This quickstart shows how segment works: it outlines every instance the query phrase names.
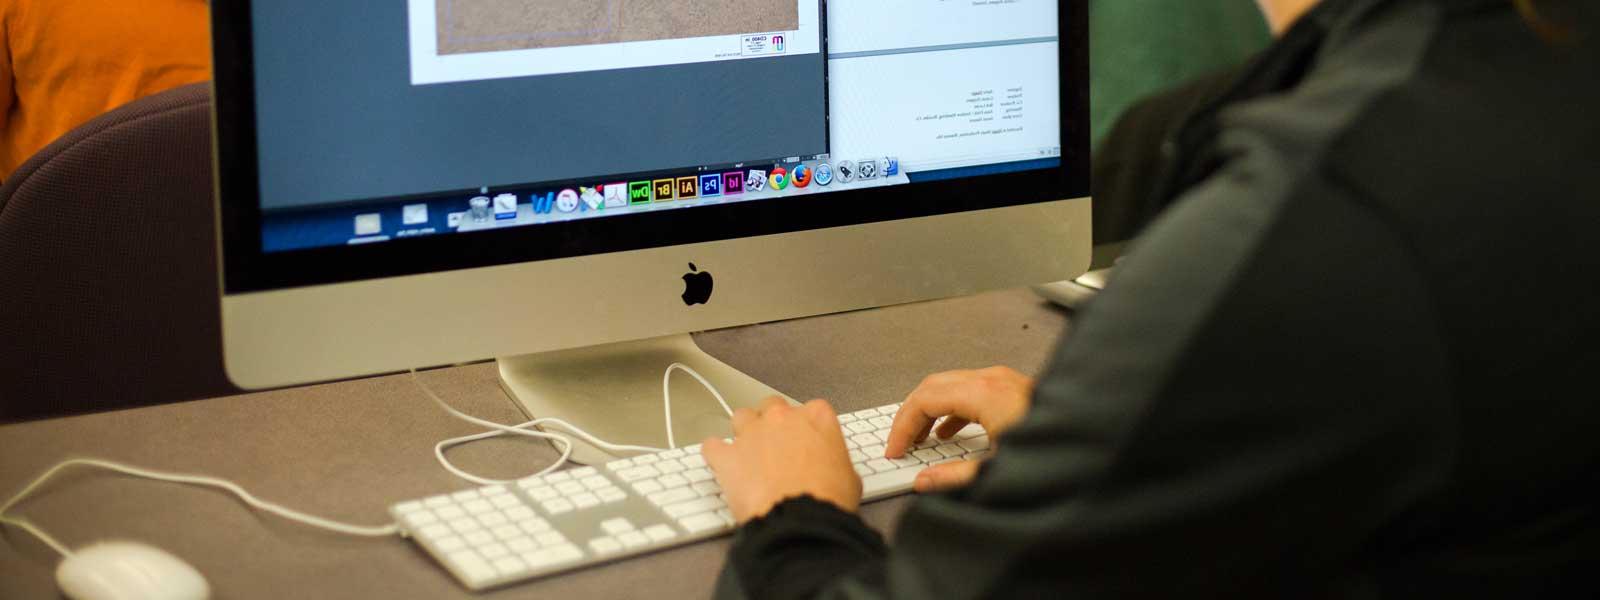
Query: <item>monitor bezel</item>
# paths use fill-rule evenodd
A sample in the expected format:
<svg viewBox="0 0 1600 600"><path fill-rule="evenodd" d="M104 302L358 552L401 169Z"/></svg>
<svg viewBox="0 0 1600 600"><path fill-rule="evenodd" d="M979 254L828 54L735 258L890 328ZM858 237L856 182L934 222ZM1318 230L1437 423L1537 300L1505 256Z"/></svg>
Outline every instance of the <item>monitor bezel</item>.
<svg viewBox="0 0 1600 600"><path fill-rule="evenodd" d="M657 248L932 216L1084 197L1089 194L1090 150L1087 2L1076 0L1058 6L1061 150L1059 167L805 195L794 198L732 203L460 234L419 236L380 243L271 252L263 251L255 113L251 2L213 3L214 93L218 216L224 294L237 294Z"/></svg>

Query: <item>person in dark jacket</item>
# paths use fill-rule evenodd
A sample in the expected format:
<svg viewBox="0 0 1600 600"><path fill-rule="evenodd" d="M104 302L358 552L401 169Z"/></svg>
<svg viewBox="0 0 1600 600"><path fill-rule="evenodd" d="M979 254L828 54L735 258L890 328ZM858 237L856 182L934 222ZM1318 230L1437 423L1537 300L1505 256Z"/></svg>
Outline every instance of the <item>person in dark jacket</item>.
<svg viewBox="0 0 1600 600"><path fill-rule="evenodd" d="M1600 2L1577 0L1261 0L1280 37L1227 90L1176 129L1155 195L1166 207L1140 235L1110 286L1080 314L1038 382L1005 368L933 375L900 407L886 454L896 456L943 418L934 435L974 420L992 432L997 451L983 463L947 463L923 472L892 548L853 514L861 495L831 410L820 400L795 409L778 402L736 414L734 441L707 440L703 450L741 524L717 589L720 597L783 598L1470 597L1600 597L1600 414L1593 376L1600 368L1600 62Z"/></svg>

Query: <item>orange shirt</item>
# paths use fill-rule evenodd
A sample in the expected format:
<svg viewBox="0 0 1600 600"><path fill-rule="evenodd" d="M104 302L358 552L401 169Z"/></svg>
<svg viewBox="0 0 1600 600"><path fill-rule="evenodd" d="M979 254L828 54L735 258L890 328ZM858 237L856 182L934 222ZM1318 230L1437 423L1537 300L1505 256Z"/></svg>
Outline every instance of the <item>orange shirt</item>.
<svg viewBox="0 0 1600 600"><path fill-rule="evenodd" d="M150 94L210 78L209 7L207 0L0 0L0 180L6 177L33 154L69 130L113 108Z"/></svg>

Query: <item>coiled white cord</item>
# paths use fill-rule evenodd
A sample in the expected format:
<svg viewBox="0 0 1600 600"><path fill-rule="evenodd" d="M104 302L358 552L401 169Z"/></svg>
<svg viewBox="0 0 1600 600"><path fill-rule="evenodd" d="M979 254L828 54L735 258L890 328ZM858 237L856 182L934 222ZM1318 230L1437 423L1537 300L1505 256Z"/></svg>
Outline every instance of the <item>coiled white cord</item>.
<svg viewBox="0 0 1600 600"><path fill-rule="evenodd" d="M529 429L541 425L559 427L572 435L608 452L617 453L625 452L652 453L667 449L655 447L608 443L559 418L551 417L538 418L515 425L497 423L462 413L445 402L422 381L414 368L409 374L427 396L449 414L463 420L493 430L486 432L448 439L435 444L435 456L441 466L458 477L482 485L509 484L515 480L500 480L483 477L466 472L453 464L443 455L446 449L463 443L507 435L519 435L553 441L560 449L561 455L555 462L531 476L541 476L557 469L570 460L572 441L563 434ZM703 376L687 365L674 362L666 368L663 378L664 419L669 448L677 448L672 425L670 382L673 371L680 370L691 375L709 391L730 418L733 412L719 391Z"/></svg>

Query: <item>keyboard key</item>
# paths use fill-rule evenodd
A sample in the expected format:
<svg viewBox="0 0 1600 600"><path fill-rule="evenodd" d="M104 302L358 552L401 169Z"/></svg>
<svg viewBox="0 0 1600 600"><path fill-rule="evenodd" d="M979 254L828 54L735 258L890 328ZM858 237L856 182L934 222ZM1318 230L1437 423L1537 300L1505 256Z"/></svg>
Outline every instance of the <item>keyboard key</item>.
<svg viewBox="0 0 1600 600"><path fill-rule="evenodd" d="M639 466L617 471L616 475L625 482L630 482L650 478L654 478L660 476L660 472L649 466Z"/></svg>
<svg viewBox="0 0 1600 600"><path fill-rule="evenodd" d="M495 538L487 531L480 530L471 532L463 536L463 539L469 544L473 546L481 546L493 542Z"/></svg>
<svg viewBox="0 0 1600 600"><path fill-rule="evenodd" d="M706 463L703 457L697 454L693 454L685 457L679 460L687 467L694 468L706 467Z"/></svg>
<svg viewBox="0 0 1600 600"><path fill-rule="evenodd" d="M946 458L951 458L958 457L966 453L965 449L954 443L946 443L938 446L934 449Z"/></svg>
<svg viewBox="0 0 1600 600"><path fill-rule="evenodd" d="M643 533L638 531L630 531L617 536L617 537L626 548L634 548L646 545L650 543L650 539Z"/></svg>
<svg viewBox="0 0 1600 600"><path fill-rule="evenodd" d="M403 517L411 528L415 529L439 521L439 519L430 511L420 509L408 514L403 515Z"/></svg>
<svg viewBox="0 0 1600 600"><path fill-rule="evenodd" d="M559 498L543 502L542 506L547 512L553 515L562 514L574 510L574 506L569 500Z"/></svg>
<svg viewBox="0 0 1600 600"><path fill-rule="evenodd" d="M466 543L462 538L454 536L448 536L441 538L434 539L434 546L441 552L452 552L465 547Z"/></svg>
<svg viewBox="0 0 1600 600"><path fill-rule="evenodd" d="M608 519L600 523L601 528L607 533L613 535L618 535L625 532L635 530L633 524L625 518L616 518Z"/></svg>
<svg viewBox="0 0 1600 600"><path fill-rule="evenodd" d="M838 421L842 427L843 426L849 423L856 421L857 419L854 415L850 414L841 414L837 416Z"/></svg>
<svg viewBox="0 0 1600 600"><path fill-rule="evenodd" d="M674 518L680 518L699 513L713 511L726 505L719 497L707 496L679 503L664 506L662 511Z"/></svg>
<svg viewBox="0 0 1600 600"><path fill-rule="evenodd" d="M421 501L410 501L408 502L403 502L395 506L395 512L403 514L415 511L424 507Z"/></svg>
<svg viewBox="0 0 1600 600"><path fill-rule="evenodd" d="M690 484L704 481L713 480L714 476L712 472L705 468L697 468L683 472L682 475Z"/></svg>
<svg viewBox="0 0 1600 600"><path fill-rule="evenodd" d="M864 409L850 413L855 416L858 420L869 420L878 415L876 409L872 408Z"/></svg>
<svg viewBox="0 0 1600 600"><path fill-rule="evenodd" d="M898 412L899 404L893 404L876 408L876 412L881 415L893 416Z"/></svg>
<svg viewBox="0 0 1600 600"><path fill-rule="evenodd" d="M612 486L610 480L602 476L595 475L593 476L585 477L581 482L587 489L594 490Z"/></svg>
<svg viewBox="0 0 1600 600"><path fill-rule="evenodd" d="M871 458L864 453L858 450L849 450L849 456L852 463L860 463L865 462Z"/></svg>
<svg viewBox="0 0 1600 600"><path fill-rule="evenodd" d="M490 543L478 547L477 550L482 556L489 559L493 559L508 555L510 551L505 545L498 543Z"/></svg>
<svg viewBox="0 0 1600 600"><path fill-rule="evenodd" d="M532 509L526 506L517 506L505 510L503 514L511 521L521 521L536 516Z"/></svg>
<svg viewBox="0 0 1600 600"><path fill-rule="evenodd" d="M519 527L526 533L531 534L537 534L551 529L550 524L542 519L534 519L519 523Z"/></svg>
<svg viewBox="0 0 1600 600"><path fill-rule="evenodd" d="M623 548L622 544L614 538L608 537L603 537L590 540L589 545L592 551L597 554L602 555L610 554L620 552Z"/></svg>
<svg viewBox="0 0 1600 600"><path fill-rule="evenodd" d="M719 509L715 514L721 518L727 526L731 526L735 525L735 521L729 509L723 508L725 509Z"/></svg>
<svg viewBox="0 0 1600 600"><path fill-rule="evenodd" d="M698 533L710 530L726 528L727 524L719 516L714 513L702 513L679 520L679 524L691 533Z"/></svg>
<svg viewBox="0 0 1600 600"><path fill-rule="evenodd" d="M933 462L945 458L943 454L933 448L926 448L917 450L913 454L913 456L925 463Z"/></svg>
<svg viewBox="0 0 1600 600"><path fill-rule="evenodd" d="M860 446L868 446L881 443L881 441L877 436L870 432L854 434L849 438Z"/></svg>
<svg viewBox="0 0 1600 600"><path fill-rule="evenodd" d="M453 529L442 524L437 523L423 527L417 531L418 534L426 537L435 538L451 535Z"/></svg>
<svg viewBox="0 0 1600 600"><path fill-rule="evenodd" d="M566 544L539 550L522 556L532 569L542 569L572 562L582 558L582 552L570 544Z"/></svg>
<svg viewBox="0 0 1600 600"><path fill-rule="evenodd" d="M887 459L896 466L901 468L917 466L922 464L922 461L914 455L909 454L900 458Z"/></svg>
<svg viewBox="0 0 1600 600"><path fill-rule="evenodd" d="M435 510L435 514L441 519L446 521L453 520L463 517L467 513L457 506L445 506Z"/></svg>
<svg viewBox="0 0 1600 600"><path fill-rule="evenodd" d="M481 494L486 497L492 497L508 493L508 490L504 486L500 486L492 486L480 489Z"/></svg>
<svg viewBox="0 0 1600 600"><path fill-rule="evenodd" d="M609 470L615 471L633 466L632 458L626 458L606 463L605 467Z"/></svg>
<svg viewBox="0 0 1600 600"><path fill-rule="evenodd" d="M522 553L536 550L539 546L535 541L527 537L518 537L505 542L507 547L514 552L518 553Z"/></svg>
<svg viewBox="0 0 1600 600"><path fill-rule="evenodd" d="M861 446L858 442L848 437L844 439L847 449L856 449Z"/></svg>
<svg viewBox="0 0 1600 600"><path fill-rule="evenodd" d="M645 465L657 462L661 459L659 456L652 454L647 454L634 457L634 461L635 465Z"/></svg>
<svg viewBox="0 0 1600 600"><path fill-rule="evenodd" d="M451 499L458 502L465 502L474 499L479 498L479 492L476 490L466 490L451 494Z"/></svg>
<svg viewBox="0 0 1600 600"><path fill-rule="evenodd" d="M656 481L661 484L663 488L670 489L689 485L690 481L678 474L674 473L660 477Z"/></svg>
<svg viewBox="0 0 1600 600"><path fill-rule="evenodd" d="M554 531L547 531L535 535L534 539L542 546L546 547L563 544L567 542L566 538L561 533Z"/></svg>
<svg viewBox="0 0 1600 600"><path fill-rule="evenodd" d="M526 564L520 559L514 556L507 556L494 560L493 565L501 576L514 576L520 574L528 569Z"/></svg>
<svg viewBox="0 0 1600 600"><path fill-rule="evenodd" d="M862 447L861 450L864 454L867 454L869 458L883 458L886 452L886 445L880 444L876 444Z"/></svg>
<svg viewBox="0 0 1600 600"><path fill-rule="evenodd" d="M698 443L691 445L683 448L686 453L692 455L697 455L701 453L702 445Z"/></svg>
<svg viewBox="0 0 1600 600"><path fill-rule="evenodd" d="M864 477L875 472L872 468L863 463L857 463L852 466L859 477Z"/></svg>
<svg viewBox="0 0 1600 600"><path fill-rule="evenodd" d="M584 466L573 469L569 471L570 475L574 478L580 479L592 476L598 475L598 470L592 466Z"/></svg>
<svg viewBox="0 0 1600 600"><path fill-rule="evenodd" d="M602 489L596 492L603 503L608 503L617 502L625 500L628 496L624 491L614 487Z"/></svg>
<svg viewBox="0 0 1600 600"><path fill-rule="evenodd" d="M492 496L491 504L498 508L504 509L520 505L521 501L515 496L508 494Z"/></svg>
<svg viewBox="0 0 1600 600"><path fill-rule="evenodd" d="M911 484L920 469L916 468L904 468L877 473L863 478L863 492L868 495L882 490L903 488Z"/></svg>
<svg viewBox="0 0 1600 600"><path fill-rule="evenodd" d="M877 428L869 421L856 420L851 422L846 425L845 429L853 433L869 433L875 430Z"/></svg>
<svg viewBox="0 0 1600 600"><path fill-rule="evenodd" d="M584 485L576 481L567 481L559 483L555 486L557 491L565 495L571 495L586 491Z"/></svg>
<svg viewBox="0 0 1600 600"><path fill-rule="evenodd" d="M478 585L497 576L497 571L487 562L470 550L466 550L449 555L449 562L473 585Z"/></svg>
<svg viewBox="0 0 1600 600"><path fill-rule="evenodd" d="M646 528L643 532L654 542L661 542L676 537L677 533L669 526L662 524L657 524Z"/></svg>
<svg viewBox="0 0 1600 600"><path fill-rule="evenodd" d="M687 453L681 449L671 449L661 453L658 455L663 459L676 459L684 457Z"/></svg>
<svg viewBox="0 0 1600 600"><path fill-rule="evenodd" d="M959 440L972 438L985 434L985 431L980 425L974 424L969 424L957 433L954 438Z"/></svg>
<svg viewBox="0 0 1600 600"><path fill-rule="evenodd" d="M893 421L892 417L883 415L880 415L868 421L874 428L881 429L888 429L892 427Z"/></svg>
<svg viewBox="0 0 1600 600"><path fill-rule="evenodd" d="M683 471L686 467L681 463L674 459L664 459L653 465L657 470L663 473L675 473Z"/></svg>
<svg viewBox="0 0 1600 600"><path fill-rule="evenodd" d="M652 503L658 506L662 506L696 498L698 494L690 489L679 488L653 494L646 497Z"/></svg>
<svg viewBox="0 0 1600 600"><path fill-rule="evenodd" d="M525 489L530 489L546 485L542 477L538 476L530 476L517 481L517 485Z"/></svg>
<svg viewBox="0 0 1600 600"><path fill-rule="evenodd" d="M884 458L876 458L867 462L866 465L870 467L876 472L891 471L897 468L895 464Z"/></svg>
<svg viewBox="0 0 1600 600"><path fill-rule="evenodd" d="M720 485L714 480L707 480L709 481L697 482L691 485L691 489L701 496L714 495L721 493Z"/></svg>
<svg viewBox="0 0 1600 600"><path fill-rule="evenodd" d="M505 515L497 512L492 512L479 515L478 522L486 527L492 527L505 524L508 520Z"/></svg>
<svg viewBox="0 0 1600 600"><path fill-rule="evenodd" d="M652 479L638 482L632 485L633 489L641 495L647 495L662 491L664 490L661 485Z"/></svg>
<svg viewBox="0 0 1600 600"><path fill-rule="evenodd" d="M559 482L571 480L572 477L570 473L565 471L560 471L543 476L545 481L549 484L554 484Z"/></svg>
<svg viewBox="0 0 1600 600"><path fill-rule="evenodd" d="M450 522L450 528L461 533L465 533L477 530L483 528L476 520L469 517L464 517Z"/></svg>
<svg viewBox="0 0 1600 600"><path fill-rule="evenodd" d="M570 499L573 504L579 509L588 508L599 505L600 501L598 497L592 493L585 492L573 495Z"/></svg>
<svg viewBox="0 0 1600 600"><path fill-rule="evenodd" d="M880 442L886 444L888 440L889 435L889 431L885 430L876 430L870 434Z"/></svg>
<svg viewBox="0 0 1600 600"><path fill-rule="evenodd" d="M543 501L558 498L561 494L552 487L546 486L542 486L528 490L529 495L536 500Z"/></svg>
<svg viewBox="0 0 1600 600"><path fill-rule="evenodd" d="M960 441L958 445L966 450L975 452L988 449L990 445L990 441L987 435L981 435Z"/></svg>
<svg viewBox="0 0 1600 600"><path fill-rule="evenodd" d="M515 525L508 524L493 528L491 531L497 539L504 540L508 540L515 539L523 535L522 531Z"/></svg>
<svg viewBox="0 0 1600 600"><path fill-rule="evenodd" d="M451 505L452 501L448 496L444 495L429 497L423 501L424 506L431 508L436 508Z"/></svg>
<svg viewBox="0 0 1600 600"><path fill-rule="evenodd" d="M476 499L463 503L462 508L470 514L477 514L487 512L493 510L493 506L490 502L480 499Z"/></svg>

